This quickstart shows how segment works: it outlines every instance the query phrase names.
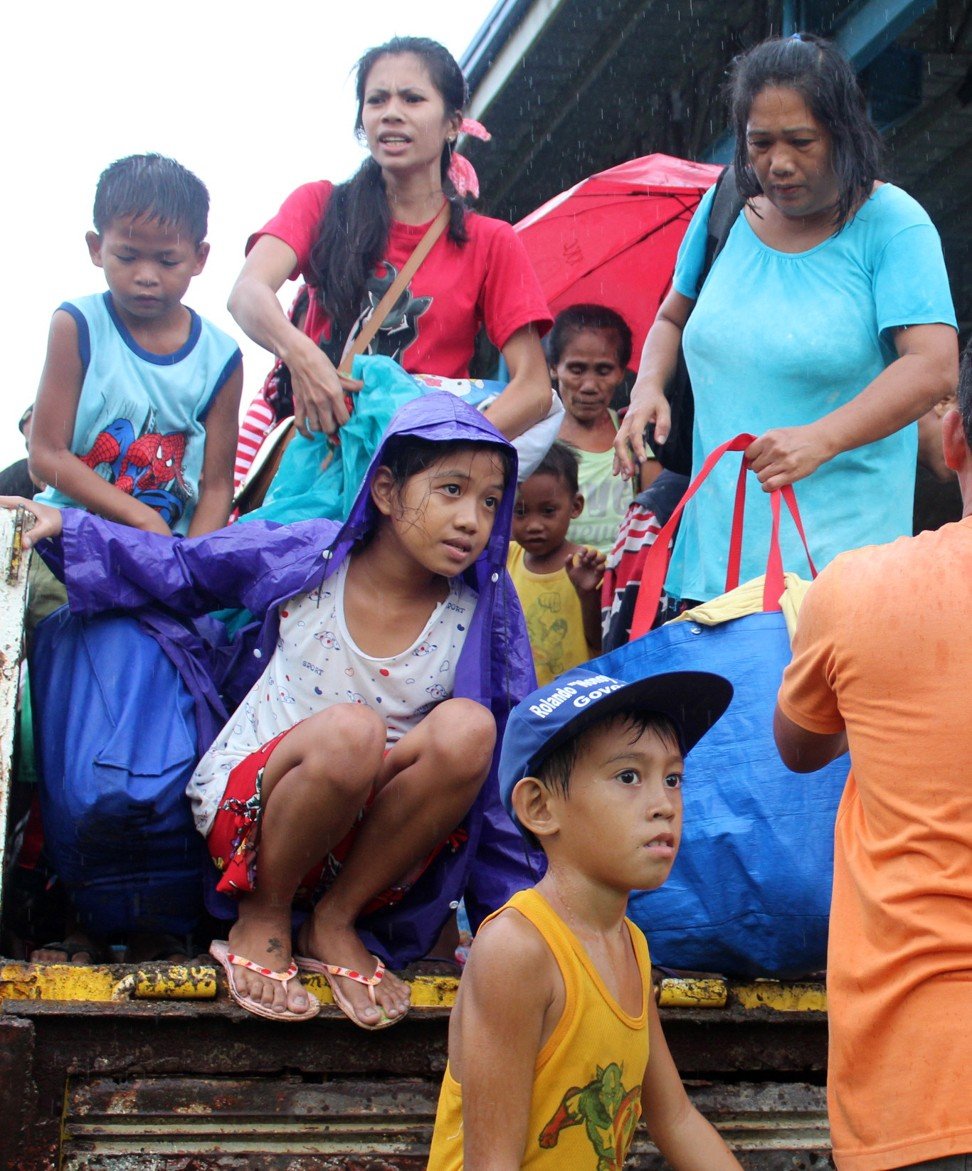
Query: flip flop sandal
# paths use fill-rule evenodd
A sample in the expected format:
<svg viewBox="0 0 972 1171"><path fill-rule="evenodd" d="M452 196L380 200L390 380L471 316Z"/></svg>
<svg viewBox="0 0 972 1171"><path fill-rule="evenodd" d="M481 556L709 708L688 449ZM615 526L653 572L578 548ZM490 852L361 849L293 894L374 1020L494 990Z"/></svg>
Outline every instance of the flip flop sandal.
<svg viewBox="0 0 972 1171"><path fill-rule="evenodd" d="M316 997L309 995L310 1004L307 1011L300 1013L289 1009L279 1012L240 992L236 986L235 969L241 967L282 984L285 989L290 980L298 977L298 964L292 960L287 970L282 972L272 971L230 951L227 941L213 940L209 949L210 955L220 963L226 974L229 994L236 1004L251 1014L275 1021L303 1021L311 1019L319 1013L321 1006Z"/></svg>
<svg viewBox="0 0 972 1171"><path fill-rule="evenodd" d="M402 1021L409 1010L397 1017L389 1017L377 1003L374 989L381 981L385 972L385 966L377 956L371 955L377 966L372 976L366 976L355 970L323 962L310 957L295 955L294 960L299 969L306 972L323 975L329 985L336 1006L357 1026L368 1031L374 1031L392 1026ZM342 977L367 986L372 1003L378 1008L381 1016L376 1023L363 1022L357 1015L351 1002L332 977Z"/></svg>

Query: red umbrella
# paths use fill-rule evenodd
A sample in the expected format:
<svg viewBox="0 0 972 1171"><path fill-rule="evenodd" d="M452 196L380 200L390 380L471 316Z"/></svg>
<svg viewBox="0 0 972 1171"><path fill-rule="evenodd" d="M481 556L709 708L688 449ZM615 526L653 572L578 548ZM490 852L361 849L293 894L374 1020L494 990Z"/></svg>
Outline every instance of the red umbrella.
<svg viewBox="0 0 972 1171"><path fill-rule="evenodd" d="M630 325L634 338L633 364L637 364L646 334L671 281L677 250L688 223L703 194L718 179L722 166L696 163L661 154L652 154L597 173L557 196L515 225L539 278L553 313L579 301L601 303L618 311Z"/></svg>

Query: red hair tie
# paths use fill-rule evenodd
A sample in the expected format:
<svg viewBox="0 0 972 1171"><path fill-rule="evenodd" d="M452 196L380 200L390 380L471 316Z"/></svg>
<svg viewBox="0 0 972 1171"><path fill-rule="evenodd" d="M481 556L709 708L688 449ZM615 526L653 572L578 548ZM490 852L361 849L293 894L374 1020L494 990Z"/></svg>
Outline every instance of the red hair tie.
<svg viewBox="0 0 972 1171"><path fill-rule="evenodd" d="M470 160L452 150L447 174L457 193L461 197L471 194L473 198L478 198L480 191L478 177ZM473 119L463 118L460 127L460 132L483 141L490 141L491 135L481 123Z"/></svg>

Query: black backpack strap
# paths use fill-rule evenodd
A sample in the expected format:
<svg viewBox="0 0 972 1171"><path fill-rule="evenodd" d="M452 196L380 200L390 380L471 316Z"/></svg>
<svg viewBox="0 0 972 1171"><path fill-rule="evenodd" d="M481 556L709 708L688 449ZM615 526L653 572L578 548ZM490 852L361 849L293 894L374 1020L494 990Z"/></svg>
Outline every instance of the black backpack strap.
<svg viewBox="0 0 972 1171"><path fill-rule="evenodd" d="M681 345L679 345L676 369L666 389L671 411L671 429L666 443L660 446L653 444L653 430L649 427L649 442L663 468L685 475L690 474L692 465L692 436L694 420L694 399ZM745 202L738 192L732 165L724 169L716 182L708 220L704 260L697 284L697 297L716 258L726 243L729 234Z"/></svg>
<svg viewBox="0 0 972 1171"><path fill-rule="evenodd" d="M697 284L697 296L701 289L715 260L721 251L736 220L746 201L738 192L733 165L724 168L716 183L708 221L704 261Z"/></svg>

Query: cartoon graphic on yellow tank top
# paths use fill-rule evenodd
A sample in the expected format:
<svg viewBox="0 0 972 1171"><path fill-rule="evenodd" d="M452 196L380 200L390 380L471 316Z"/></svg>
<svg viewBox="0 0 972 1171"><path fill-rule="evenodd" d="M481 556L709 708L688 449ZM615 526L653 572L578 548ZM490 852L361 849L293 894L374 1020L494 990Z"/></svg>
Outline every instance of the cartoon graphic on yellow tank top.
<svg viewBox="0 0 972 1171"><path fill-rule="evenodd" d="M595 1078L581 1088L574 1087L566 1092L557 1110L541 1132L538 1140L540 1148L549 1149L556 1147L561 1132L566 1128L583 1124L598 1159L596 1171L620 1171L629 1148L641 1113L641 1085L625 1091L622 1081L622 1068L616 1063L611 1063L604 1068L597 1067Z"/></svg>

